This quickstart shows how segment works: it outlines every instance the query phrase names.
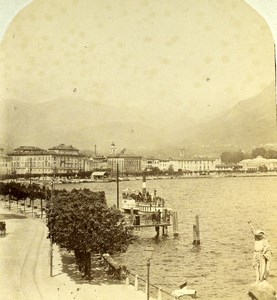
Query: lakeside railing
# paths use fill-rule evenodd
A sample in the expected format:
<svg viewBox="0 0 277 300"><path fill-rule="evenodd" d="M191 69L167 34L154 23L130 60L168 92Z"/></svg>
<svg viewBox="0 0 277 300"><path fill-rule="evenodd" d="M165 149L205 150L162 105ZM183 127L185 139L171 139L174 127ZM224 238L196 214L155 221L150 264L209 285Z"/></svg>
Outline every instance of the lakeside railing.
<svg viewBox="0 0 277 300"><path fill-rule="evenodd" d="M128 277L126 279L126 284L130 284L134 286L135 290L140 291L147 293L147 280L129 271L128 273ZM172 300L176 299L173 295L159 287L153 284L149 283L149 291L150 297L159 300Z"/></svg>

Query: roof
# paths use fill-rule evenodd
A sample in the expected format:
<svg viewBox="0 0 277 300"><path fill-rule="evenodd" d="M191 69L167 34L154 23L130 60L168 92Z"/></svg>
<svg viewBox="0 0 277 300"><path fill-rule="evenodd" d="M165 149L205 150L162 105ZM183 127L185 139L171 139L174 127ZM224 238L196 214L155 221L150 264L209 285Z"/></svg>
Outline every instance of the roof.
<svg viewBox="0 0 277 300"><path fill-rule="evenodd" d="M134 155L130 154L131 155L127 154L111 154L106 157L108 158L125 158L123 159L132 158L140 158L141 160L142 156L138 155Z"/></svg>
<svg viewBox="0 0 277 300"><path fill-rule="evenodd" d="M51 148L48 149L50 150L79 150L71 145L60 144L59 146L55 146Z"/></svg>
<svg viewBox="0 0 277 300"><path fill-rule="evenodd" d="M138 191L131 188L127 188L122 191L123 193L134 194L138 194L139 192Z"/></svg>
<svg viewBox="0 0 277 300"><path fill-rule="evenodd" d="M103 176L108 172L104 171L95 171L97 172L93 172L92 175L93 176Z"/></svg>

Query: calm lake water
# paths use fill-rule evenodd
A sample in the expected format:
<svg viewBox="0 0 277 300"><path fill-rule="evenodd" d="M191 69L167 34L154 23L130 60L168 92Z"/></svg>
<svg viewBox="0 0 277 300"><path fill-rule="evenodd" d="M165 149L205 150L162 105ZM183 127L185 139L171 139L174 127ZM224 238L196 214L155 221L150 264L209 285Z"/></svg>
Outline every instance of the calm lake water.
<svg viewBox="0 0 277 300"><path fill-rule="evenodd" d="M266 231L268 239L273 251L273 259L269 281L277 289L277 260L275 254L277 250L277 177L227 177L225 178L204 178L151 180L147 181L147 188L151 194L156 187L157 195L166 199L166 206L178 211L179 225L179 239L173 239L172 228L169 228L169 237L155 240L155 229L144 229L139 233L140 237L135 243L128 247L128 251L116 258L128 266L131 272L146 278L146 259L143 251L148 244L154 247L154 252L151 264L151 283L159 286L170 293L183 283L188 281L188 288L196 289L200 299L249 299L246 294L249 286L255 279L255 273L252 267L252 259L254 240L247 221L251 219L255 228L260 228ZM87 183L78 185L57 185L56 188L82 188L87 187L94 191L105 190L108 205L116 204L116 183ZM201 243L200 247L193 247L192 242L192 230L195 219L195 215L199 215L200 221ZM128 187L141 190L141 181L120 182L120 191Z"/></svg>

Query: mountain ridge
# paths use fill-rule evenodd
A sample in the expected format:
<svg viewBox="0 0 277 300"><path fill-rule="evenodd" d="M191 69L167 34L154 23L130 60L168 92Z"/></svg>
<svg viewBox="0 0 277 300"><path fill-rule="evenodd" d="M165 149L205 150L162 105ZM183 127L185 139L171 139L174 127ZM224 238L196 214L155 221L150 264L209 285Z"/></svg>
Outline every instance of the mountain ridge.
<svg viewBox="0 0 277 300"><path fill-rule="evenodd" d="M189 117L184 110L166 113L158 111L153 112L144 108L136 108L128 106L120 107L92 102L77 98L64 98L38 103L23 102L13 99L5 102L5 123L6 136L3 142L9 148L27 144L47 148L60 143L71 144L81 149L91 149L97 144L100 152L108 152L110 144L113 140L119 147L128 149L132 152L152 153L157 154L162 153L173 155L170 151L177 153L179 148L190 148L193 144L195 148L205 147L215 153L220 146L229 144L235 147L248 149L263 143L277 142L274 94L274 85L273 83L256 96L239 102L230 109L225 110L204 120L195 121L196 117Z"/></svg>

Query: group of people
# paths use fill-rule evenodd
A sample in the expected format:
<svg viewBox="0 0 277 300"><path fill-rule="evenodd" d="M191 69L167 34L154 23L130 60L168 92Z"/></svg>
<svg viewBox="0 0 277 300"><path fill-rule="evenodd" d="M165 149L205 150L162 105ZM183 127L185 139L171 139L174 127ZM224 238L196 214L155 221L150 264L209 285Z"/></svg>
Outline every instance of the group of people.
<svg viewBox="0 0 277 300"><path fill-rule="evenodd" d="M155 196L153 196L147 191L144 196L141 192L135 193L123 193L123 198L126 199L130 197L138 202L145 203L149 204L153 206L164 207L165 203L165 201L163 198Z"/></svg>

